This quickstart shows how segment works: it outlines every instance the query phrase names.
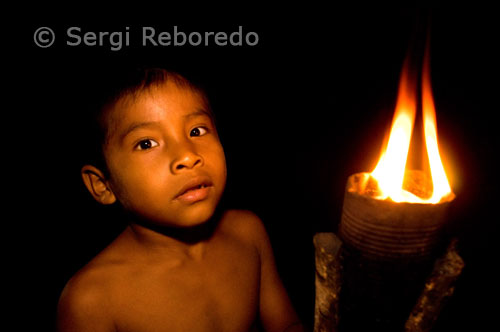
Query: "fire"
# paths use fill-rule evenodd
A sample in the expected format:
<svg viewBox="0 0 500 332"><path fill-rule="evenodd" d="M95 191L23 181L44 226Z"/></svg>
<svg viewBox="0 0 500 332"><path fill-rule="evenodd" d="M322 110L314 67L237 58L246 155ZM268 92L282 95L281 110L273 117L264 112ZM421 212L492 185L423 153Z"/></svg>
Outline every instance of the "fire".
<svg viewBox="0 0 500 332"><path fill-rule="evenodd" d="M406 162L416 115L416 104L415 87L410 77L408 61L405 61L401 75L398 94L398 98L389 138L385 151L381 155L378 164L370 175L378 182L379 199L385 199L389 198L395 202L428 203L434 204L439 203L442 199L451 194L451 190L441 159L438 147L437 128L434 102L431 88L430 75L429 53L427 48L424 59L422 78L422 103L424 135L432 182L432 195L427 198L422 198L402 188L405 177Z"/></svg>

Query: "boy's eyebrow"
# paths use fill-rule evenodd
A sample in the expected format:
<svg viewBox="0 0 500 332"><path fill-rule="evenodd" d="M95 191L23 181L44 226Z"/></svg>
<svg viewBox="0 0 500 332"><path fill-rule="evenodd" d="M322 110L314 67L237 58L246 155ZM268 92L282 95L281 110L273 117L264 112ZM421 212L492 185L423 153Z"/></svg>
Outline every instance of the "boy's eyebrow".
<svg viewBox="0 0 500 332"><path fill-rule="evenodd" d="M197 116L207 116L211 118L211 114L207 111L203 109L199 109L195 111L186 115L184 115L184 118L189 118Z"/></svg>
<svg viewBox="0 0 500 332"><path fill-rule="evenodd" d="M146 127L157 126L158 124L157 122L151 121L147 121L145 122L135 122L129 125L123 132L120 136L120 140L122 140L129 134L133 131L140 128ZM211 119L211 116L209 112L204 110L205 109L199 109L191 113L184 115L184 118L189 118L199 116L207 116Z"/></svg>
<svg viewBox="0 0 500 332"><path fill-rule="evenodd" d="M145 127L149 127L158 125L158 123L156 122L149 121L147 122L135 122L129 125L123 132L120 136L120 137L121 142L125 137L133 131L140 128Z"/></svg>

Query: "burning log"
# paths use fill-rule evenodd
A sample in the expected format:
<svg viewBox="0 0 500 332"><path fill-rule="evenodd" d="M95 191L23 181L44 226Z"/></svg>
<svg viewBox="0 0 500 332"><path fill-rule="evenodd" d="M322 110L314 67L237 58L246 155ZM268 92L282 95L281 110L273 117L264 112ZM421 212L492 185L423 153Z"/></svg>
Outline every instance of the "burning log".
<svg viewBox="0 0 500 332"><path fill-rule="evenodd" d="M341 284L341 275L340 252L342 243L338 237L332 233L319 233L314 236L316 276L315 281L316 292L314 322L314 332L333 332L338 331L339 309L339 299Z"/></svg>
<svg viewBox="0 0 500 332"><path fill-rule="evenodd" d="M407 321L405 327L405 332L426 332L430 331L446 301L454 293L454 283L460 275L464 267L464 262L457 252L457 240L453 239L448 247L446 252L441 258L436 261L432 273L426 282L425 287Z"/></svg>

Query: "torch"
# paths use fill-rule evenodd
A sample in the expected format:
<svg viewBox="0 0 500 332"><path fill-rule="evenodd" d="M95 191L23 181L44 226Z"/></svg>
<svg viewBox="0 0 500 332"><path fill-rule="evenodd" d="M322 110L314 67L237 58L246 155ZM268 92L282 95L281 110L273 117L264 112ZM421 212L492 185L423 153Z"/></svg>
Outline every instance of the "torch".
<svg viewBox="0 0 500 332"><path fill-rule="evenodd" d="M343 281L340 302L340 330L366 330L401 331L431 270L436 251L440 248L448 207L455 197L452 191L442 163L438 147L436 118L430 80L429 51L426 47L421 80L423 132L429 168L425 170L406 170L407 158L417 110L416 83L409 70L409 59L405 61L401 74L397 101L389 137L375 169L371 172L351 175L347 180L342 215L338 233L343 243L342 254Z"/></svg>

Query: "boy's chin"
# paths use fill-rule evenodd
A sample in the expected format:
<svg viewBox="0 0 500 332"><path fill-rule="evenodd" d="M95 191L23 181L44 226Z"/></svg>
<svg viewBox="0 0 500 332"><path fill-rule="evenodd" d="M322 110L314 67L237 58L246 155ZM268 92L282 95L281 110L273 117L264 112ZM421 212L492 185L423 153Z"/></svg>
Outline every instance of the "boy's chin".
<svg viewBox="0 0 500 332"><path fill-rule="evenodd" d="M205 205L184 211L173 216L169 216L163 220L156 220L152 222L159 227L172 228L183 229L187 229L200 226L205 224L211 219L215 212L215 208L210 206Z"/></svg>
<svg viewBox="0 0 500 332"><path fill-rule="evenodd" d="M173 222L171 218L168 222L164 220L144 221L143 226L170 237L175 238L184 242L191 242L193 243L201 241L210 237L216 227L218 218L213 218L215 211L214 210L208 210L203 213L198 212L196 215L189 215L177 216Z"/></svg>

